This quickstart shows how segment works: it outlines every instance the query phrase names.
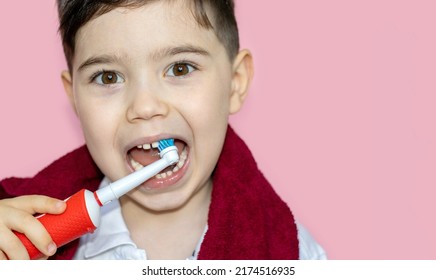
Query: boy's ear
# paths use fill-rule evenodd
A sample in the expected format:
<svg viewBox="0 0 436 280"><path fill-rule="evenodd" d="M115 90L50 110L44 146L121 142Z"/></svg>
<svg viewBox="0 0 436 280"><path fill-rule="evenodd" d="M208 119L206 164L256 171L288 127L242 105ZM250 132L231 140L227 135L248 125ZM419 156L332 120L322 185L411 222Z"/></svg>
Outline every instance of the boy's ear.
<svg viewBox="0 0 436 280"><path fill-rule="evenodd" d="M66 71L62 71L61 76L62 81L64 88L65 91L69 99L70 103L74 110L77 115L76 105L75 107L75 105L73 93L72 78L70 72L65 70Z"/></svg>
<svg viewBox="0 0 436 280"><path fill-rule="evenodd" d="M238 54L234 60L233 67L232 90L230 98L230 108L229 110L231 114L238 112L241 108L245 100L246 96L248 92L249 86L253 77L254 68L253 65L253 59L250 51L246 50L241 50Z"/></svg>

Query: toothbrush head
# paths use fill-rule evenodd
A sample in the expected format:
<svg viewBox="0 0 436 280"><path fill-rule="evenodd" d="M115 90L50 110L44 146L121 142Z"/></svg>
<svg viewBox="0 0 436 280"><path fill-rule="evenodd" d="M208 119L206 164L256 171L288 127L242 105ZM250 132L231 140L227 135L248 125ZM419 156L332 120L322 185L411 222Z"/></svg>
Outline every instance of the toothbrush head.
<svg viewBox="0 0 436 280"><path fill-rule="evenodd" d="M171 147L169 146L174 146L174 139L162 139L164 140L160 140L159 143L158 148L159 152L161 152L166 148Z"/></svg>
<svg viewBox="0 0 436 280"><path fill-rule="evenodd" d="M159 145L158 148L160 157L166 160L169 164L170 165L177 163L179 161L179 157L177 148L174 143L174 139L164 139L159 141Z"/></svg>

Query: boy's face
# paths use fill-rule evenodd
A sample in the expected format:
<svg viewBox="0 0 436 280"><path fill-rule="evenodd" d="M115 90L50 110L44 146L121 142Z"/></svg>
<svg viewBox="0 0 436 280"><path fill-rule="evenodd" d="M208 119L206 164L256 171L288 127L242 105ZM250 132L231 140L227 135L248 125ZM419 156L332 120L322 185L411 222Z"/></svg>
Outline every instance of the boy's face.
<svg viewBox="0 0 436 280"><path fill-rule="evenodd" d="M228 115L239 110L244 98L251 74L251 58L248 52L241 52L234 61L230 61L224 47L218 40L213 30L204 29L198 25L188 8L177 2L165 3L161 1L135 9L118 8L94 19L82 27L77 34L72 77L67 73L63 73L64 85L80 120L87 145L94 159L104 174L114 181L134 171L138 164L146 165L159 158L156 149L147 149L149 144L164 138L175 138L181 159L180 167L167 169L161 177L152 179L130 193L129 197L144 207L157 211L174 209L181 206L198 192L211 186L211 174L219 157L226 131Z"/></svg>

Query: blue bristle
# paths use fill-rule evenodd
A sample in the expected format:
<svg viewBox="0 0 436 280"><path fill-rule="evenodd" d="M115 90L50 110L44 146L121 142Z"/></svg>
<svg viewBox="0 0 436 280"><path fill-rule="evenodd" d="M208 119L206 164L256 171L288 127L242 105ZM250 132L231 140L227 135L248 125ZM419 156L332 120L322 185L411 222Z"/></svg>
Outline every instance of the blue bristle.
<svg viewBox="0 0 436 280"><path fill-rule="evenodd" d="M174 139L162 139L164 140L160 140L159 143L158 150L161 151L171 146L174 146Z"/></svg>

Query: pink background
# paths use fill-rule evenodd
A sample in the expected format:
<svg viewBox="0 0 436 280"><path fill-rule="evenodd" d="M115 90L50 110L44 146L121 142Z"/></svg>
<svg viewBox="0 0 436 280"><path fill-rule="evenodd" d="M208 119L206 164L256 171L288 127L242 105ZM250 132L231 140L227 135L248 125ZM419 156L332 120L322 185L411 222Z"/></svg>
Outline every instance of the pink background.
<svg viewBox="0 0 436 280"><path fill-rule="evenodd" d="M242 46L252 49L256 70L253 86L246 104L240 114L231 118L231 122L252 149L261 168L280 194L292 207L296 216L323 246L331 259L436 259L435 185L436 149L436 79L436 22L434 1L373 0L369 1L295 1L279 0L267 1L237 0ZM27 1L4 1L0 10L0 75L2 82L0 97L1 156L0 177L32 175L55 159L83 143L80 127L63 92L59 77L65 63L57 31L57 17L54 1Z"/></svg>

